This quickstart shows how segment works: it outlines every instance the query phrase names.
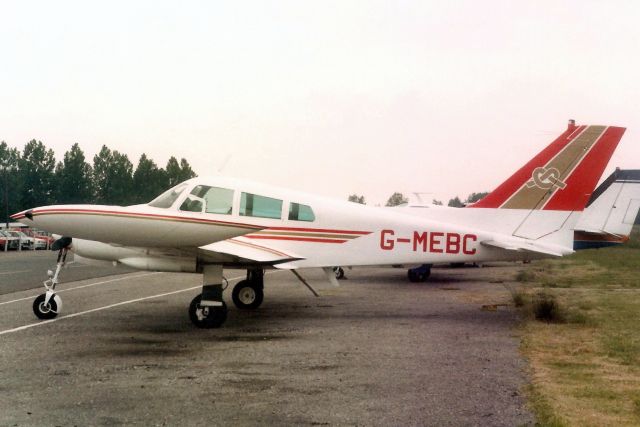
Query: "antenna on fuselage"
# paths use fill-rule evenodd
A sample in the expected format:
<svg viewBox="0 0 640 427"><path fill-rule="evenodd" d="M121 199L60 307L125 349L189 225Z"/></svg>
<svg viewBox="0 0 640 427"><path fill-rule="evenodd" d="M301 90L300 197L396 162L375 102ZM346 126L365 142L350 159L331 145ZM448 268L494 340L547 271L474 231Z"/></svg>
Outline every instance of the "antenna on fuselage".
<svg viewBox="0 0 640 427"><path fill-rule="evenodd" d="M228 154L221 163L217 171L220 174L226 166L230 160L232 156L231 154Z"/></svg>

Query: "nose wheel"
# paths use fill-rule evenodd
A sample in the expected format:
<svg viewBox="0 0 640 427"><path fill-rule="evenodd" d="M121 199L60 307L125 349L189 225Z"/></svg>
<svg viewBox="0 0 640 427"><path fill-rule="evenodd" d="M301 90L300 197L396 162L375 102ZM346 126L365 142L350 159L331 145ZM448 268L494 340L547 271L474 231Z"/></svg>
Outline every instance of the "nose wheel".
<svg viewBox="0 0 640 427"><path fill-rule="evenodd" d="M62 301L60 297L56 294L47 295L49 293L45 293L40 295L34 300L33 305L33 311L36 316L40 319L45 320L49 320L55 318L62 309Z"/></svg>

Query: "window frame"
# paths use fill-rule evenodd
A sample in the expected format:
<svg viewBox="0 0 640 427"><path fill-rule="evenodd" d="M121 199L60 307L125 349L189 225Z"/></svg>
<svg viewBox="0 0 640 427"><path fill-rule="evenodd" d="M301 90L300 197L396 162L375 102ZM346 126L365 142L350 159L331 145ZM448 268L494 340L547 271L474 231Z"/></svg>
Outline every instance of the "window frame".
<svg viewBox="0 0 640 427"><path fill-rule="evenodd" d="M246 191L239 191L238 216L250 218L256 218L276 220L282 220L284 211L285 201L279 198L253 193ZM249 195L260 198L267 199L279 202L279 217L272 216L258 215L255 214L255 210L253 206L251 208L251 215L243 213L243 208L242 203L245 195ZM246 201L249 198L245 198L245 213L246 211ZM252 206L254 202L252 199Z"/></svg>
<svg viewBox="0 0 640 427"><path fill-rule="evenodd" d="M290 221L305 222L315 222L317 217L313 208L309 205L297 202L289 201L289 207L287 215L287 219ZM302 207L308 208L311 214L312 219L300 219L300 208ZM298 205L297 215L296 219L291 217L293 205Z"/></svg>

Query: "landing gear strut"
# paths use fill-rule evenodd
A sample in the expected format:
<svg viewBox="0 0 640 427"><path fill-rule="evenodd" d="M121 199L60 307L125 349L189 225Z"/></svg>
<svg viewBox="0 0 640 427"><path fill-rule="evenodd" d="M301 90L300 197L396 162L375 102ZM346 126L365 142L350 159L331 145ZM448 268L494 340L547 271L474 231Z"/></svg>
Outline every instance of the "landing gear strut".
<svg viewBox="0 0 640 427"><path fill-rule="evenodd" d="M345 277L345 273L343 268L339 266L335 267L333 267L333 271L337 280L340 280L344 278Z"/></svg>
<svg viewBox="0 0 640 427"><path fill-rule="evenodd" d="M33 313L40 319L47 320L55 318L62 310L62 300L55 292L56 285L59 283L59 275L66 262L66 258L71 242L71 238L64 237L53 243L52 249L58 249L58 255L55 273L50 270L47 273L49 278L43 283L46 292L38 296L33 303Z"/></svg>
<svg viewBox="0 0 640 427"><path fill-rule="evenodd" d="M189 315L190 319L194 325L200 328L218 328L227 320L227 307L222 298L223 291L222 280L222 265L207 265L203 267L203 286L201 295L196 296L192 301L189 308Z"/></svg>
<svg viewBox="0 0 640 427"><path fill-rule="evenodd" d="M410 282L425 282L430 275L431 271L431 264L424 264L420 266L415 268L413 268L408 270L408 277Z"/></svg>
<svg viewBox="0 0 640 427"><path fill-rule="evenodd" d="M256 309L262 304L264 297L264 271L260 269L255 270L247 270L247 279L238 282L234 288L232 294L232 299L236 307L240 309Z"/></svg>

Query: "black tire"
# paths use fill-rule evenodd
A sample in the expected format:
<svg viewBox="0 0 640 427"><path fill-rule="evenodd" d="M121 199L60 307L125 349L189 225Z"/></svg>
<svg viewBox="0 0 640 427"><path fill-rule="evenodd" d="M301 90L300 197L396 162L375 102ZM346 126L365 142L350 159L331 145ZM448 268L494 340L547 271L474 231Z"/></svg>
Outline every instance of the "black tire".
<svg viewBox="0 0 640 427"><path fill-rule="evenodd" d="M337 280L343 279L345 274L344 271L345 270L341 267L334 267L333 269L335 276Z"/></svg>
<svg viewBox="0 0 640 427"><path fill-rule="evenodd" d="M34 300L32 308L35 315L40 319L45 320L49 320L55 318L58 314L60 302L60 298L55 294L49 301L48 306L44 304L46 298L46 294L41 294Z"/></svg>
<svg viewBox="0 0 640 427"><path fill-rule="evenodd" d="M415 283L421 282L424 281L424 275L415 272L411 270L408 270L408 277L410 282Z"/></svg>
<svg viewBox="0 0 640 427"><path fill-rule="evenodd" d="M424 268L420 267L415 269L408 269L408 275L409 281L415 283L421 282L425 282L428 278L430 276L431 268Z"/></svg>
<svg viewBox="0 0 640 427"><path fill-rule="evenodd" d="M242 280L235 285L232 292L232 299L236 307L240 309L257 309L262 304L264 297L263 287L256 283L246 280Z"/></svg>
<svg viewBox="0 0 640 427"><path fill-rule="evenodd" d="M206 307L202 307L200 304L202 296L198 294L192 301L189 308L189 315L190 319L194 325L200 328L210 329L211 328L219 328L226 321L228 312L226 304L222 301L222 306Z"/></svg>

